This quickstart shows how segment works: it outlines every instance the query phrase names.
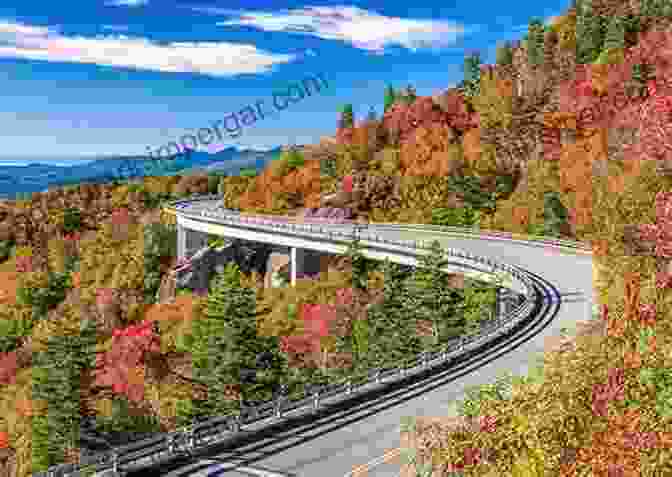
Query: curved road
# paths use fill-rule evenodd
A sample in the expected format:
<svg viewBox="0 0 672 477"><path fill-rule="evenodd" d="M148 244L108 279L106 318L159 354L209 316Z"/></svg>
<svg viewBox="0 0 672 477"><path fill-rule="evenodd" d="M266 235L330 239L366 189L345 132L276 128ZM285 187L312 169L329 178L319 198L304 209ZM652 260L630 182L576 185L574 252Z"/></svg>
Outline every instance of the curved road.
<svg viewBox="0 0 672 477"><path fill-rule="evenodd" d="M442 372L427 382L347 411L315 422L315 427L296 428L270 438L264 438L230 452L208 457L226 460L234 464L228 465L205 460L189 462L178 469L164 469L160 472L143 471L143 476L160 475L174 477L220 475L230 477L246 476L271 477L295 476L304 477L399 476L400 462L397 450L400 446L400 421L406 416L444 417L455 414L452 403L464 397L465 387L493 382L499 374L509 371L522 376L543 352L547 338L560 335L562 328L574 329L576 322L590 319L594 302L592 253L581 250L572 251L519 240L494 240L490 237L466 237L424 226L371 224L366 229L395 240L439 240L444 246L463 250L504 263L521 267L558 292L547 296L545 307L546 318L531 328L524 337L516 340L488 359L469 358L455 370ZM217 209L218 202L213 200L195 202L179 206L177 211L192 212ZM347 223L324 227L352 228ZM236 465L241 465L235 470L229 470Z"/></svg>

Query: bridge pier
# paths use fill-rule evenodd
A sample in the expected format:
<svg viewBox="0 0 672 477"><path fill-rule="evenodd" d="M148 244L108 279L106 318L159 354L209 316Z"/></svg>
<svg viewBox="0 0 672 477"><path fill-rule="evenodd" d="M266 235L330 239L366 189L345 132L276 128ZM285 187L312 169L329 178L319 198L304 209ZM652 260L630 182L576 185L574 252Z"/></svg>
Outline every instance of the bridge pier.
<svg viewBox="0 0 672 477"><path fill-rule="evenodd" d="M297 277L308 274L309 275L318 274L321 270L321 262L320 258L323 254L320 252L295 247L291 247L290 252L290 268L291 286L295 286Z"/></svg>

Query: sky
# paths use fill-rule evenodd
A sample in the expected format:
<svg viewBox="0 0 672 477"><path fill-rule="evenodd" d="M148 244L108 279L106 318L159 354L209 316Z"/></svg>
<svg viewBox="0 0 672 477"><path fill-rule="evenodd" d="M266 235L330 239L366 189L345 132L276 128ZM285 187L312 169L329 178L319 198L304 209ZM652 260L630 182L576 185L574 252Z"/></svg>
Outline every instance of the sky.
<svg viewBox="0 0 672 477"><path fill-rule="evenodd" d="M255 149L317 142L321 136L334 135L340 107L348 102L354 105L355 117L363 117L372 106L380 116L387 83L400 89L411 83L419 95L433 95L462 81L465 52L479 51L483 63L494 63L497 44L523 37L530 19L538 18L546 22L567 9L568 0L499 2L365 1L356 3L217 0L69 0L64 2L3 0L0 8L0 118L3 140L0 163L30 160L50 162L106 156L144 155L189 134L202 136L197 148L213 152L227 146Z"/></svg>

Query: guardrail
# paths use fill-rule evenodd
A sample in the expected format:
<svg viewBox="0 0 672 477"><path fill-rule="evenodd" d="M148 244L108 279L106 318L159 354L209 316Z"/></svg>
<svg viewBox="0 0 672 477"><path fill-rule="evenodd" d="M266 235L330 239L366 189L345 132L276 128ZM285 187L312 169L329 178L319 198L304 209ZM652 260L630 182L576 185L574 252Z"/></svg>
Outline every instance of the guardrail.
<svg viewBox="0 0 672 477"><path fill-rule="evenodd" d="M269 427L302 411L314 411L329 404L349 399L356 395L370 392L381 386L400 381L439 366L486 344L504 334L527 318L536 303L539 294L524 270L465 252L447 248L445 254L484 264L494 273L498 270L503 270L520 281L526 291L515 308L504 316L497 315L482 325L479 334L460 338L432 347L415 357L342 379L321 388L314 388L312 393L303 392L301 399L277 398L243 410L241 414L217 417L201 423L196 423L183 429L118 447L111 451L82 457L80 464L61 464L34 476L55 477L76 477L95 466L97 472L109 470L118 472L121 465L126 470L138 470L154 465L158 462L178 456L185 451L194 452L246 432L246 428L267 421L261 428ZM369 237L368 241L379 241L382 247L389 246L406 248L416 255L423 249L430 247L428 243L420 244L414 241L398 241ZM342 239L345 234L324 229L326 235ZM279 228L303 229L306 225L285 224ZM193 200L211 200L220 196L207 196Z"/></svg>

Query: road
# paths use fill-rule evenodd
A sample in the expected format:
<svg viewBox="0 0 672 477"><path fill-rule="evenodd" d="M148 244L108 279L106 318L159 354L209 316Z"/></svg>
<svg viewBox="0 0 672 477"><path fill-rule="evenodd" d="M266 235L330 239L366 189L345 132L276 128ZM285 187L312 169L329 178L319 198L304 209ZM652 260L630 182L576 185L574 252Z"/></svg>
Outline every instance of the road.
<svg viewBox="0 0 672 477"><path fill-rule="evenodd" d="M560 250L530 242L492 240L476 236L466 238L413 226L397 226L369 225L368 230L395 240L438 240L444 245L522 268L551 284L559 291L560 299L550 297L546 305L548 317L515 343L509 343L493 356L469 359L456 370L446 371L428 382L323 419L316 419L313 426L297 427L272 437L265 438L239 448L234 452L220 454L219 458L261 471L265 469L276 474L257 474L263 477L280 476L318 477L352 477L359 475L373 477L399 476L399 459L394 456L400 446L400 421L406 416L446 417L455 415L454 402L464 397L465 388L474 385L492 383L499 374L509 371L523 376L542 353L549 337L558 336L562 328L574 329L577 322L590 319L594 301L592 254ZM174 477L221 475L233 477L253 474L222 470L216 473L200 472L183 467L183 471L159 474ZM211 209L217 204L213 202L202 202L180 209L185 212ZM365 472L352 472L359 466L367 467ZM351 225L331 225L347 229Z"/></svg>

